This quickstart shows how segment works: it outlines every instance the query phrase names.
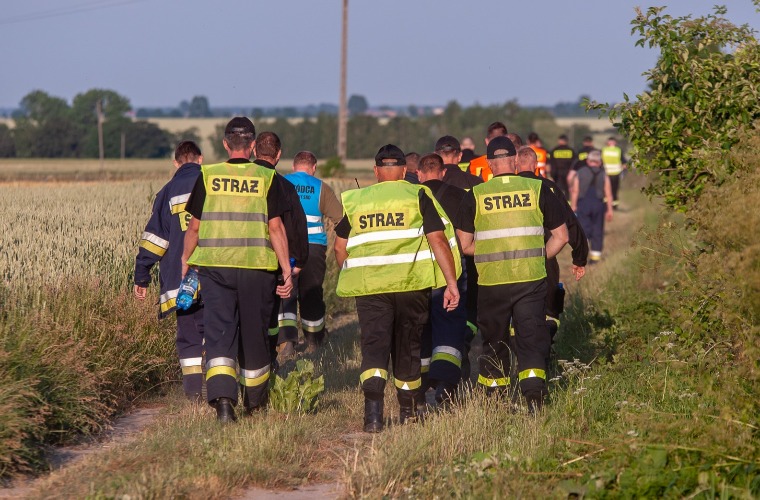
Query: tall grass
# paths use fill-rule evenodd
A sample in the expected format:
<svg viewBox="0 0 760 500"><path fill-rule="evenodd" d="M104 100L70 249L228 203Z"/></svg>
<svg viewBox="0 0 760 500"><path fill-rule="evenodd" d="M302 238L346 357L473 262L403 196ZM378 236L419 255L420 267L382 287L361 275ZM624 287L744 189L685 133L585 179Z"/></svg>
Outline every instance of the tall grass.
<svg viewBox="0 0 760 500"><path fill-rule="evenodd" d="M81 436L102 430L112 416L130 407L139 395L163 389L165 383L180 379L174 348L175 320L157 321L155 301L137 302L131 297L132 275L138 240L151 209L153 197L169 176L162 179L115 182L20 183L0 184L0 314L0 478L16 471L34 471L46 467L42 444L71 442ZM337 271L331 257L327 283L329 311L332 315L351 309L354 302L332 298ZM78 173L79 164L47 162L47 167L60 179ZM153 285L153 298L157 299L158 285ZM337 190L348 183L337 181ZM144 163L126 162L132 166ZM155 163L146 171L153 172Z"/></svg>

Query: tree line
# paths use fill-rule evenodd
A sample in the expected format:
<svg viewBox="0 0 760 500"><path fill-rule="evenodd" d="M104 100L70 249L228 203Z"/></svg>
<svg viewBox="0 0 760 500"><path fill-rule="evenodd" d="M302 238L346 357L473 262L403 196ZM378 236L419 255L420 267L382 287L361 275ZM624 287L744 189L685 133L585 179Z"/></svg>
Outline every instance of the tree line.
<svg viewBox="0 0 760 500"><path fill-rule="evenodd" d="M14 114L15 128L0 124L0 157L89 158L98 157L98 105L102 111L104 152L106 158L158 158L170 156L175 144L182 139L200 141L197 129L192 128L173 134L148 121L131 118L132 108L128 99L112 90L91 89L74 97L72 103L37 89L25 96ZM498 120L506 123L510 130L524 136L534 131L544 138L546 147L551 147L559 134L570 133L572 142L578 143L590 130L580 125L570 132L556 125L553 114L547 109L520 107L515 100L497 105L464 107L452 100L440 114L413 116L404 115L381 119L357 112L350 117L348 127L348 158L372 158L379 146L386 143L398 144L405 151L429 152L441 135L471 136L480 149L484 148L482 141L488 124ZM253 116L258 130L271 130L281 137L286 158L302 150L310 150L322 159L336 156L337 134L337 116L330 113L321 113L314 117L297 120L281 117L269 122ZM217 158L225 157L220 140L224 125L220 125L211 139ZM193 102L202 116L209 110L207 100L194 98Z"/></svg>

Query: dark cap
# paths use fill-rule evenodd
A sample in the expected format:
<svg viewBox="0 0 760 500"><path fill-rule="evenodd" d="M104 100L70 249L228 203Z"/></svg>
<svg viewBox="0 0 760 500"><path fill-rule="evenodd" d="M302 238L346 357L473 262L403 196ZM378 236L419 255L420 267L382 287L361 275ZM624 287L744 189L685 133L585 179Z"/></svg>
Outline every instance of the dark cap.
<svg viewBox="0 0 760 500"><path fill-rule="evenodd" d="M225 135L237 134L244 135L255 135L255 129L254 125L250 119L246 117L235 117L229 121L225 128Z"/></svg>
<svg viewBox="0 0 760 500"><path fill-rule="evenodd" d="M448 135L442 137L436 142L435 147L435 152L450 152L454 151L456 152L461 151L461 147L459 141L453 136Z"/></svg>
<svg viewBox="0 0 760 500"><path fill-rule="evenodd" d="M508 138L504 136L498 136L490 141L487 147L487 159L491 159L509 157L516 155L516 150L512 141Z"/></svg>
<svg viewBox="0 0 760 500"><path fill-rule="evenodd" d="M402 150L396 146L391 144L387 144L379 149L375 157L375 163L377 167L390 166L406 166L406 158Z"/></svg>

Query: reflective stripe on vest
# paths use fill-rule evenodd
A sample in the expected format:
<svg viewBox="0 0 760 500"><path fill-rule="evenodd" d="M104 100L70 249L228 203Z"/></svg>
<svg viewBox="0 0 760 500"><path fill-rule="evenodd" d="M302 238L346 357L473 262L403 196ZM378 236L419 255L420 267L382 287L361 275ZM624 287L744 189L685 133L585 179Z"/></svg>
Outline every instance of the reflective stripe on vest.
<svg viewBox="0 0 760 500"><path fill-rule="evenodd" d="M271 270L277 269L278 263L269 238L267 206L267 196L274 174L273 170L251 163L238 164L222 163L201 167L206 191L206 196L200 223L198 245L187 264L205 266Z"/></svg>
<svg viewBox="0 0 760 500"><path fill-rule="evenodd" d="M541 180L520 177L515 175L498 176L486 183L473 187L476 203L475 232L475 252L474 259L478 272L478 283L485 286L538 280L546 277L543 215L539 206L541 187Z"/></svg>
<svg viewBox="0 0 760 500"><path fill-rule="evenodd" d="M321 195L322 183L323 181L305 172L294 172L285 176L286 179L293 184L298 194L307 219L307 224L308 242L311 244L327 245L327 236L324 228L323 215L319 208L319 203Z"/></svg>
<svg viewBox="0 0 760 500"><path fill-rule="evenodd" d="M434 205L441 219L447 217L427 186L413 185L405 181L388 181L365 188L347 191L342 194L344 212L352 226L347 243L348 256L344 263L338 279L337 292L338 296L360 296L373 294L420 290L445 285L441 271L434 259L423 230L423 219L419 206L419 191L424 190ZM461 262L452 224L446 223L444 231L454 254L457 277L461 272Z"/></svg>
<svg viewBox="0 0 760 500"><path fill-rule="evenodd" d="M602 159L605 170L608 175L619 175L622 171L622 149L616 146L607 146L602 149Z"/></svg>

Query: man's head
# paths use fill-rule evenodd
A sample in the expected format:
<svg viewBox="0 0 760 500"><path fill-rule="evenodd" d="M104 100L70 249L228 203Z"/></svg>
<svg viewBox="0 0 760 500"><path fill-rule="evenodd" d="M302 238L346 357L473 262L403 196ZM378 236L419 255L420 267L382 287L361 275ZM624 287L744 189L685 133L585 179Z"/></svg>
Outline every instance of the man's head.
<svg viewBox="0 0 760 500"><path fill-rule="evenodd" d="M584 147L592 147L593 145L593 138L590 136L585 136L583 139L582 143Z"/></svg>
<svg viewBox="0 0 760 500"><path fill-rule="evenodd" d="M541 141L537 133L533 132L532 132L528 134L527 140L529 145L535 145L540 147L541 145Z"/></svg>
<svg viewBox="0 0 760 500"><path fill-rule="evenodd" d="M176 147L174 155L174 164L177 168L187 163L202 163L203 157L200 149L194 141L182 141Z"/></svg>
<svg viewBox="0 0 760 500"><path fill-rule="evenodd" d="M609 137L607 140L607 146L616 146L617 144L617 139L614 137Z"/></svg>
<svg viewBox="0 0 760 500"><path fill-rule="evenodd" d="M255 138L255 128L251 120L246 117L235 117L226 125L224 134L223 145L231 157L242 158L240 157L250 158L253 149L253 145Z"/></svg>
<svg viewBox="0 0 760 500"><path fill-rule="evenodd" d="M496 137L503 136L507 136L508 132L506 125L501 122L497 121L492 123L488 126L485 141L486 147L490 141Z"/></svg>
<svg viewBox="0 0 760 500"><path fill-rule="evenodd" d="M473 139L470 137L464 137L461 142L461 147L462 151L466 150L470 150L474 151L475 147Z"/></svg>
<svg viewBox="0 0 760 500"><path fill-rule="evenodd" d="M435 153L424 155L420 160L418 171L418 177L421 183L430 180L441 180L444 176L445 172L444 167L444 161L441 156Z"/></svg>
<svg viewBox="0 0 760 500"><path fill-rule="evenodd" d="M558 137L558 144L561 146L567 146L568 144L568 139L567 135L563 134Z"/></svg>
<svg viewBox="0 0 760 500"><path fill-rule="evenodd" d="M589 152L587 157L585 161L588 166L594 168L601 167L602 163L602 156L599 150L594 149Z"/></svg>
<svg viewBox="0 0 760 500"><path fill-rule="evenodd" d="M310 175L315 175L317 163L317 158L311 151L301 151L294 156L293 163L293 172L304 172Z"/></svg>
<svg viewBox="0 0 760 500"><path fill-rule="evenodd" d="M406 159L406 164L407 172L414 173L418 172L418 165L421 157L418 153L414 152L410 152L405 155Z"/></svg>
<svg viewBox="0 0 760 500"><path fill-rule="evenodd" d="M402 150L396 146L391 144L387 144L379 149L375 157L375 163L374 172L379 182L400 180L404 178L406 171L406 158Z"/></svg>
<svg viewBox="0 0 760 500"><path fill-rule="evenodd" d="M513 143L507 137L499 136L491 140L487 147L486 159L489 166L495 175L510 173L514 173L515 169L515 161L516 151Z"/></svg>
<svg viewBox="0 0 760 500"><path fill-rule="evenodd" d="M458 164L462 156L460 143L454 136L446 135L437 140L434 151L442 158L445 164Z"/></svg>
<svg viewBox="0 0 760 500"><path fill-rule="evenodd" d="M515 163L517 173L526 172L535 172L537 164L537 156L534 150L527 146L522 146L517 152Z"/></svg>
<svg viewBox="0 0 760 500"><path fill-rule="evenodd" d="M276 165L280 158L281 154L281 142L279 138L275 133L266 131L268 132L263 132L255 139L255 148L254 153L257 159L265 160L274 165Z"/></svg>
<svg viewBox="0 0 760 500"><path fill-rule="evenodd" d="M506 137L511 140L516 149L523 146L524 144L522 138L518 135L514 133L507 133Z"/></svg>

